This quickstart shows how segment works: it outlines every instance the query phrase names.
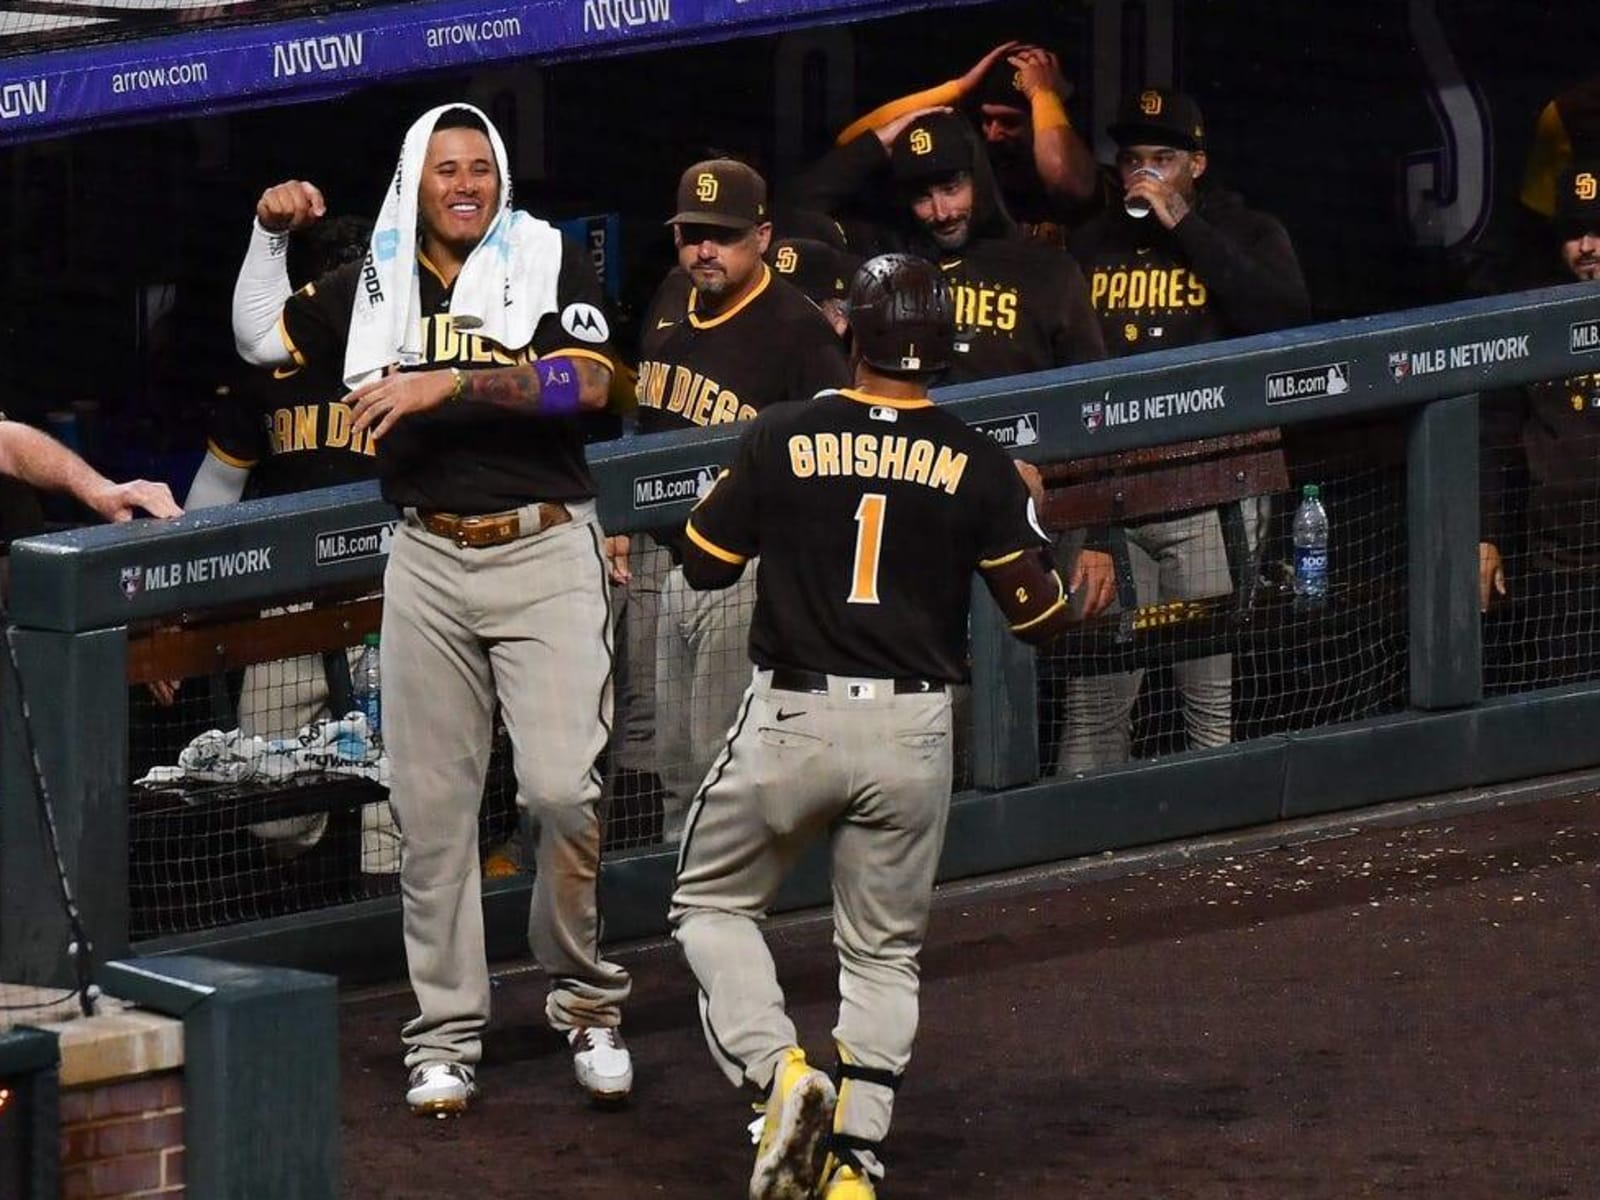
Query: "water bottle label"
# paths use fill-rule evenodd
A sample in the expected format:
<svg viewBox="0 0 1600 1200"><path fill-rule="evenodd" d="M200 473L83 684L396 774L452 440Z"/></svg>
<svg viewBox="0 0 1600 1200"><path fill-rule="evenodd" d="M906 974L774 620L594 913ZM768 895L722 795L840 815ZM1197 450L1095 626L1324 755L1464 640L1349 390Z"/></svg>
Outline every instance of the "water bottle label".
<svg viewBox="0 0 1600 1200"><path fill-rule="evenodd" d="M358 704L367 721L369 733L374 736L378 736L381 731L381 695L374 693L367 693L358 697Z"/></svg>
<svg viewBox="0 0 1600 1200"><path fill-rule="evenodd" d="M1297 548L1295 554L1295 589L1298 595L1321 595L1326 593L1328 560L1326 551L1306 548Z"/></svg>

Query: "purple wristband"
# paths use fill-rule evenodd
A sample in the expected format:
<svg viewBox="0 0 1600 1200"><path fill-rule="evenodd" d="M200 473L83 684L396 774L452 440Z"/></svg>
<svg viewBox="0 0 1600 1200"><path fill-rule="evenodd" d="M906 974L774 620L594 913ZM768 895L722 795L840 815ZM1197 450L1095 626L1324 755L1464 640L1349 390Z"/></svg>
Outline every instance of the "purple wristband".
<svg viewBox="0 0 1600 1200"><path fill-rule="evenodd" d="M540 384L539 411L547 415L556 416L571 415L579 410L580 386L575 361L565 355L538 359L535 364Z"/></svg>

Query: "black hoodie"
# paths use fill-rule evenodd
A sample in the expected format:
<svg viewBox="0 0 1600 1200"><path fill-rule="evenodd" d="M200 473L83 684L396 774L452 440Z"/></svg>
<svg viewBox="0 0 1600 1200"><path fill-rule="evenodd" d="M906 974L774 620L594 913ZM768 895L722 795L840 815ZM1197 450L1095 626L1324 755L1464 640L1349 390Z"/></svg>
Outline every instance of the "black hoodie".
<svg viewBox="0 0 1600 1200"><path fill-rule="evenodd" d="M1286 230L1273 216L1247 209L1238 195L1201 180L1190 212L1169 232L1154 215L1141 219L1129 218L1119 205L1085 225L1068 243L1089 280L1092 301L1112 357L1292 327L1309 321L1311 308L1305 281Z"/></svg>
<svg viewBox="0 0 1600 1200"><path fill-rule="evenodd" d="M956 357L944 383L958 383L1046 369L1105 358L1105 350L1081 270L1065 251L1025 240L1007 211L982 146L968 128L972 146L973 210L967 243L951 251L939 246L912 215L908 198L889 181L889 155L875 135L864 135L836 148L795 180L790 205L827 213L842 224L856 254L910 252L939 264L953 291L957 313Z"/></svg>

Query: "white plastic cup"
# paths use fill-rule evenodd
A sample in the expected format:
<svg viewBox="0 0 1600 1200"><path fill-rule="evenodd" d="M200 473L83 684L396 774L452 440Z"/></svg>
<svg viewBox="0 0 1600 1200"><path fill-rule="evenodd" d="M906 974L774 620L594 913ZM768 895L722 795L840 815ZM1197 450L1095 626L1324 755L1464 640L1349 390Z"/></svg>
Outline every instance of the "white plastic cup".
<svg viewBox="0 0 1600 1200"><path fill-rule="evenodd" d="M1149 217L1151 210L1150 202L1144 197L1137 195L1129 195L1125 197L1124 208L1128 216L1137 219ZM1162 177L1159 171L1149 167L1140 167L1130 173L1130 182L1143 177L1160 181Z"/></svg>

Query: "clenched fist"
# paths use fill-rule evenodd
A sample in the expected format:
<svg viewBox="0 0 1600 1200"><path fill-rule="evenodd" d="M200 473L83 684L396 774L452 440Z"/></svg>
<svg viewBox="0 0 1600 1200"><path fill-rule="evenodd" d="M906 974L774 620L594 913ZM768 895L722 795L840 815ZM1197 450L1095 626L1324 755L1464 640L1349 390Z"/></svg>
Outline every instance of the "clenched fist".
<svg viewBox="0 0 1600 1200"><path fill-rule="evenodd" d="M257 204L256 217L263 229L273 233L292 232L314 223L326 214L326 205L323 195L315 185L307 181L291 180L270 187L262 195Z"/></svg>

